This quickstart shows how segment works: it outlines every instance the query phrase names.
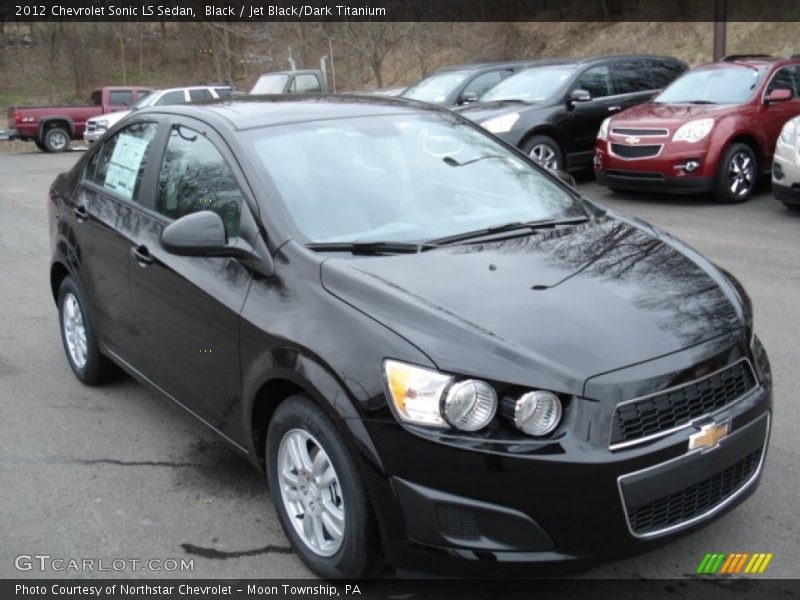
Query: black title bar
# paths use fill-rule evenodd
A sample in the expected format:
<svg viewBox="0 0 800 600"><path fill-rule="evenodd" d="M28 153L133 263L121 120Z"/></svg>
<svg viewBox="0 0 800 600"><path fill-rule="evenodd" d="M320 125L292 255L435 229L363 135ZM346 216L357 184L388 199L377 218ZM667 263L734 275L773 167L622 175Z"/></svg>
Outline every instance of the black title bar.
<svg viewBox="0 0 800 600"><path fill-rule="evenodd" d="M326 21L388 21L431 22L598 21L800 21L800 2L793 0L774 0L767 2L748 0L295 0L28 0L1 0L0 5L0 21L12 22L59 21L225 21L229 22Z"/></svg>

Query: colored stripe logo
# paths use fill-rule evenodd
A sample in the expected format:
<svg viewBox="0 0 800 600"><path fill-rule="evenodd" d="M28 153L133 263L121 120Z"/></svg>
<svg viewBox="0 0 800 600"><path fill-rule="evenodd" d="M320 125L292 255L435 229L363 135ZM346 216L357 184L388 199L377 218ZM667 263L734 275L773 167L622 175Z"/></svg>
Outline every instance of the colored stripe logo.
<svg viewBox="0 0 800 600"><path fill-rule="evenodd" d="M773 553L745 553L707 553L697 568L696 574L759 574L764 573L773 556Z"/></svg>

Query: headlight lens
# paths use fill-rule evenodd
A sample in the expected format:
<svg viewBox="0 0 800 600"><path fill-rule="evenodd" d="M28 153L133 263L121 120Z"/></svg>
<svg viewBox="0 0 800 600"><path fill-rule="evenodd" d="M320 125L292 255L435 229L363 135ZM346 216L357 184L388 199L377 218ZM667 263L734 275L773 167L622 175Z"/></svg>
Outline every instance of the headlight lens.
<svg viewBox="0 0 800 600"><path fill-rule="evenodd" d="M466 380L453 385L448 392L444 402L444 414L447 421L456 428L465 431L476 431L488 425L494 417L497 409L497 399L495 390L488 383L478 380Z"/></svg>
<svg viewBox="0 0 800 600"><path fill-rule="evenodd" d="M607 140L611 117L607 117L601 124L600 128L597 135L597 139L603 140Z"/></svg>
<svg viewBox="0 0 800 600"><path fill-rule="evenodd" d="M401 420L409 423L434 427L445 428L449 426L442 414L440 408L442 395L444 391L451 382L452 378L439 372L387 359L384 364L384 370L388 388L396 413Z"/></svg>
<svg viewBox="0 0 800 600"><path fill-rule="evenodd" d="M687 123L680 127L673 136L673 141L684 141L692 143L698 142L707 136L712 130L714 123L714 119L702 119Z"/></svg>
<svg viewBox="0 0 800 600"><path fill-rule="evenodd" d="M493 133L501 133L508 132L519 119L519 113L510 113L487 120L480 124L482 127Z"/></svg>
<svg viewBox="0 0 800 600"><path fill-rule="evenodd" d="M796 140L797 126L798 118L793 118L786 123L783 127L780 134L779 142L787 146L793 147Z"/></svg>
<svg viewBox="0 0 800 600"><path fill-rule="evenodd" d="M560 421L562 413L561 403L557 396L548 391L533 391L525 394L518 399L514 408L514 424L520 430L529 435L536 436L546 435L554 430Z"/></svg>

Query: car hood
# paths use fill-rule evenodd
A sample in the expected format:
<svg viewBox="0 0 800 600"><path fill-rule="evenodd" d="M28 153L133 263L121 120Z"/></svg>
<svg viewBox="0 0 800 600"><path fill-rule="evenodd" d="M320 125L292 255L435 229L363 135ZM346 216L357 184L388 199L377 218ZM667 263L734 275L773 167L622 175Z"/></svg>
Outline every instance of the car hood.
<svg viewBox="0 0 800 600"><path fill-rule="evenodd" d="M618 127L633 126L658 126L663 127L678 126L692 120L704 118L720 117L736 111L740 107L731 105L666 104L647 103L631 107L623 112L613 119L613 125Z"/></svg>
<svg viewBox="0 0 800 600"><path fill-rule="evenodd" d="M653 228L617 218L606 219L494 242L456 245L410 255L336 258L325 259L321 268L322 284L330 293L372 317L413 343L444 371L520 385L540 387L580 395L587 378L682 350L744 326L744 307L733 287L712 264L673 238Z"/></svg>
<svg viewBox="0 0 800 600"><path fill-rule="evenodd" d="M129 110L125 110L123 111L118 111L102 114L88 120L92 121L107 120L109 124L109 128L113 125L118 121L133 112Z"/></svg>
<svg viewBox="0 0 800 600"><path fill-rule="evenodd" d="M466 106L455 109L458 113L474 122L479 123L494 117L513 112L518 112L527 111L533 108L538 108L542 104L537 104L525 103L517 101L497 101L493 102L482 102L472 103Z"/></svg>

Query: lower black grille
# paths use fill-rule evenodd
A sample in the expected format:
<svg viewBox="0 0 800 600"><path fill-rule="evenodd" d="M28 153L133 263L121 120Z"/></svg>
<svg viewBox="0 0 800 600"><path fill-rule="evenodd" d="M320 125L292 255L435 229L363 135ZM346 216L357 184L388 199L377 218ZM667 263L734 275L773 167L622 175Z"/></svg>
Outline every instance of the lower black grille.
<svg viewBox="0 0 800 600"><path fill-rule="evenodd" d="M757 471L763 448L748 454L745 458L704 480L689 486L680 491L658 499L650 503L627 510L627 516L632 532L641 535L661 530L690 520L711 510L743 487Z"/></svg>
<svg viewBox="0 0 800 600"><path fill-rule="evenodd" d="M621 404L616 407L612 421L611 445L630 442L679 427L688 423L693 419L713 412L729 404L755 387L756 381L749 363L743 360L711 375L664 392Z"/></svg>
<svg viewBox="0 0 800 600"><path fill-rule="evenodd" d="M630 146L625 144L611 143L611 151L617 156L623 158L631 159L652 157L658 155L663 145L659 144Z"/></svg>
<svg viewBox="0 0 800 600"><path fill-rule="evenodd" d="M440 529L443 534L450 537L467 540L474 540L479 539L480 535L474 511L456 505L448 504L441 504L437 506L437 517Z"/></svg>

